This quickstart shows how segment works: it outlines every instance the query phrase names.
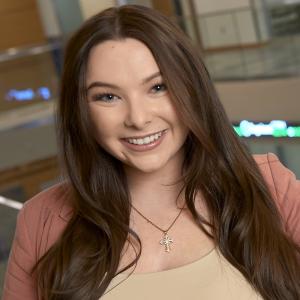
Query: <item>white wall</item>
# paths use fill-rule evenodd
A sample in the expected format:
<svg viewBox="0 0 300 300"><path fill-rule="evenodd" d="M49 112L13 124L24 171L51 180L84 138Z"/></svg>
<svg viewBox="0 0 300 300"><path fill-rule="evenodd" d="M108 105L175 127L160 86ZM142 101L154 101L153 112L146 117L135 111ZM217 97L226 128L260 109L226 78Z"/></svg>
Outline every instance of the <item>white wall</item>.
<svg viewBox="0 0 300 300"><path fill-rule="evenodd" d="M220 48L233 46L248 45L260 43L269 39L266 17L263 10L262 3L263 0L255 0L257 19L255 19L251 5L250 0L194 0L195 11L198 18L199 31L200 31L204 49L215 48ZM184 13L188 20L190 16L190 12L184 0L181 1ZM187 21L188 28L190 33L193 33L189 25L191 22Z"/></svg>
<svg viewBox="0 0 300 300"><path fill-rule="evenodd" d="M256 35L250 8L249 0L194 0L195 12L198 17L199 29L204 48L211 48L237 45L241 43L251 43L256 42ZM185 18L186 16L186 26L189 34L193 39L194 37L193 25L191 21L191 15L190 8L187 0L181 0L181 4ZM231 12L236 9L241 9L241 12L233 16ZM241 30L240 34L236 31Z"/></svg>
<svg viewBox="0 0 300 300"><path fill-rule="evenodd" d="M118 4L118 1L114 0L79 0L79 4L81 8L82 14L84 20L96 14L105 9L110 7L115 6Z"/></svg>
<svg viewBox="0 0 300 300"><path fill-rule="evenodd" d="M198 14L203 14L227 10L232 10L238 8L245 8L250 7L250 0L195 0L194 3L196 10Z"/></svg>

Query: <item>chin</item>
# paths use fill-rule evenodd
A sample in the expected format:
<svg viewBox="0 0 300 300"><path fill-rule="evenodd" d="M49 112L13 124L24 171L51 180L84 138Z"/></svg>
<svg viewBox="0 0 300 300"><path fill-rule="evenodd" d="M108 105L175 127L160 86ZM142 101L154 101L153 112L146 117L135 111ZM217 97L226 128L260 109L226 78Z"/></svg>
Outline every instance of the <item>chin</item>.
<svg viewBox="0 0 300 300"><path fill-rule="evenodd" d="M164 165L162 164L145 163L143 164L128 164L128 168L129 167L137 171L139 171L145 173L152 173L158 171L162 169Z"/></svg>

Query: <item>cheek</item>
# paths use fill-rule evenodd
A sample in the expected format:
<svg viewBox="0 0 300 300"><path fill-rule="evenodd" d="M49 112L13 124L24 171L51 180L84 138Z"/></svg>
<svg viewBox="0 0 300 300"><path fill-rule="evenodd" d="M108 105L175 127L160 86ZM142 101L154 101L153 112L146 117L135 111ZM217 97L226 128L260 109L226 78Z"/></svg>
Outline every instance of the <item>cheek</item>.
<svg viewBox="0 0 300 300"><path fill-rule="evenodd" d="M106 140L107 138L113 134L117 125L116 120L113 115L108 112L107 111L93 108L91 110L90 108L90 113L91 121L93 125L95 137L96 138L98 142Z"/></svg>
<svg viewBox="0 0 300 300"><path fill-rule="evenodd" d="M168 105L166 105L164 111L164 115L168 117L169 122L173 124L173 126L179 129L183 135L186 135L188 131L188 129L181 119L175 107L170 100L168 103Z"/></svg>

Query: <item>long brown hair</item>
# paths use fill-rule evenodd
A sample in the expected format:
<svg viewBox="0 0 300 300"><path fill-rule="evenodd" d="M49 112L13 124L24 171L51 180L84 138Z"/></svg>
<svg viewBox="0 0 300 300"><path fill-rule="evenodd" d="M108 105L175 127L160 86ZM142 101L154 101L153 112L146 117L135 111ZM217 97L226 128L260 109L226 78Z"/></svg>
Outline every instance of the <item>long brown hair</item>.
<svg viewBox="0 0 300 300"><path fill-rule="evenodd" d="M235 133L219 100L211 80L201 58L190 41L177 26L159 12L142 6L130 5L105 10L87 21L71 38L66 48L58 113L58 137L64 169L73 192L71 196L74 207L74 214L60 238L41 259L36 266L38 282L43 298L47 300L70 299L97 299L102 296L112 279L116 275L121 253L128 236L132 236L139 244L140 248L135 260L122 271L126 270L138 261L141 251L141 242L137 234L129 228L130 198L125 174L121 163L102 149L91 134L92 126L86 101L86 70L90 51L94 46L107 40L118 40L126 38L134 38L144 43L151 51L160 69L174 105L190 132L185 144L185 155L183 180L187 206L200 228L213 239L226 259L239 270L251 285L266 299L289 300L300 298L300 269L298 257L299 247L285 234L280 216L261 174L252 157L244 147ZM196 212L194 202L197 191L201 191L210 214L209 222ZM211 226L210 232L205 230L204 224Z"/></svg>

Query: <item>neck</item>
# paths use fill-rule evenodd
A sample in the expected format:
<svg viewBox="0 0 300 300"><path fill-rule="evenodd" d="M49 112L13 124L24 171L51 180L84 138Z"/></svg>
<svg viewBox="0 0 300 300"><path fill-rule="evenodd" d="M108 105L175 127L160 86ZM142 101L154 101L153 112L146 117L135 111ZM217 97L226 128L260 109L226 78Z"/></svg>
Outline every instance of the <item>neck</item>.
<svg viewBox="0 0 300 300"><path fill-rule="evenodd" d="M184 184L179 180L181 176L181 168L182 162L177 160L177 163L170 164L166 167L150 173L145 173L139 170L128 167L125 168L129 189L133 205L138 208L153 210L160 208L176 208L176 206L182 207L183 203L183 194L179 195L180 191ZM178 197L178 201L176 201Z"/></svg>

